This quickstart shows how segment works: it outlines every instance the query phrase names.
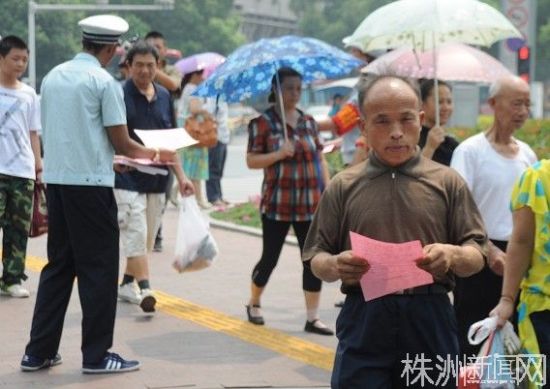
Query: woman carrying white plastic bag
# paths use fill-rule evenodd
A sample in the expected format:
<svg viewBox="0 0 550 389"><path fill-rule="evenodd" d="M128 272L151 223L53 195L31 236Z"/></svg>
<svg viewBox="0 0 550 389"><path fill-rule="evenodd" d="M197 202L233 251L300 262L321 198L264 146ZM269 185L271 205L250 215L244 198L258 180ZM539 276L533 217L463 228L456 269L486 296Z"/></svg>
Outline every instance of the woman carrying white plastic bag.
<svg viewBox="0 0 550 389"><path fill-rule="evenodd" d="M179 207L179 212L175 251L175 259L173 266L179 273L183 272L200 270L206 267L210 266L218 252L217 245L209 231L209 224L207 219L202 213L195 198L190 196L180 200Z"/></svg>

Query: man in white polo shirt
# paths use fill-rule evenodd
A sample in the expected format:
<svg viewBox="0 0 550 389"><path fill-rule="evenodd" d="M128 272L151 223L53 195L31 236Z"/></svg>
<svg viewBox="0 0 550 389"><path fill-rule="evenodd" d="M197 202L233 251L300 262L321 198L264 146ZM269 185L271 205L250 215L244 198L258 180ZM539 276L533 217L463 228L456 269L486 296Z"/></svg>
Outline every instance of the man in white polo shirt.
<svg viewBox="0 0 550 389"><path fill-rule="evenodd" d="M451 167L458 171L465 180L481 213L489 239L489 252L486 265L482 271L468 278L458 279L455 291L455 309L458 323L459 339L462 354L469 357L478 353L480 347L470 345L467 340L468 328L474 323L487 317L500 298L505 258L506 247L512 231L512 213L510 209L511 194L514 184L528 166L536 162L537 158L532 149L527 144L513 137L516 130L522 127L529 115L530 103L530 92L529 85L519 77L511 76L497 80L489 89L489 102L494 111L494 122L488 130L475 135L465 140L455 149L451 162Z"/></svg>

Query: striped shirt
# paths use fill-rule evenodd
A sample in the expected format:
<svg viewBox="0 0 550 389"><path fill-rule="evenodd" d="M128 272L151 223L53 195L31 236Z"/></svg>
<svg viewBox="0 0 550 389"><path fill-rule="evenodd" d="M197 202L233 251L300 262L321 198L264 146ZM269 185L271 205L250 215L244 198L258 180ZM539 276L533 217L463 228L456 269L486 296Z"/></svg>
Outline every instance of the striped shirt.
<svg viewBox="0 0 550 389"><path fill-rule="evenodd" d="M321 160L321 154L322 146L319 139L317 125L313 118L299 110L300 117L295 128L287 125L288 138L293 141L295 149L294 157L281 160L265 168L260 207L260 212L270 219L281 221L311 221L320 198L323 187ZM278 150L285 143L282 122L279 116L273 107L267 110L260 116L251 121L248 128L249 134L248 149L249 153L267 154Z"/></svg>

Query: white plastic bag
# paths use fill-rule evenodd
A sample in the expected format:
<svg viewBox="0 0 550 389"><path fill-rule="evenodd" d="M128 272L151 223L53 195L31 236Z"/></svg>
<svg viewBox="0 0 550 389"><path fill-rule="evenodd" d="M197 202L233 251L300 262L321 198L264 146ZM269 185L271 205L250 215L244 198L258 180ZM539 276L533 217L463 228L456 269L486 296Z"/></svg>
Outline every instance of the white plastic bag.
<svg viewBox="0 0 550 389"><path fill-rule="evenodd" d="M179 205L179 213L175 251L175 258L173 266L179 273L183 272L199 270L204 268L210 266L218 252L217 246L209 231L209 225L208 221L199 208L194 196L190 196L181 199Z"/></svg>
<svg viewBox="0 0 550 389"><path fill-rule="evenodd" d="M496 330L497 324L497 316L492 316L477 322L471 325L468 332L468 340L471 345L477 345L484 341L490 334ZM517 335L514 330L512 325L508 320L500 331L505 350L509 354L515 354L519 352L521 343Z"/></svg>

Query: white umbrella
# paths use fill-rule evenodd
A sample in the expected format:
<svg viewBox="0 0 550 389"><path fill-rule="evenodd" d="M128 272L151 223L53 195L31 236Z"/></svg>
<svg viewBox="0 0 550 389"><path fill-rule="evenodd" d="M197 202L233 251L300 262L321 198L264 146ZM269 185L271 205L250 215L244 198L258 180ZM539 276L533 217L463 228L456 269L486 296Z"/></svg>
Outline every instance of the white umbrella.
<svg viewBox="0 0 550 389"><path fill-rule="evenodd" d="M373 50L393 48L406 46L416 51L424 51L432 49L434 57L437 56L437 47L443 43L452 42L459 42L484 46L489 46L499 40L510 37L521 37L520 33L507 18L493 7L475 0L399 0L379 8L365 18L352 35L344 39L344 43L348 46L355 46L366 52ZM436 84L435 93L436 110L438 111L438 89ZM437 66L433 72L437 75ZM437 65L435 58L433 63Z"/></svg>
<svg viewBox="0 0 550 389"><path fill-rule="evenodd" d="M457 81L483 83L490 83L502 77L514 74L494 57L480 50L461 43L449 43L437 48L437 63L434 65L434 56L432 50L419 53L414 52L407 48L396 49L379 57L361 70L365 73L380 74L392 74L406 77L436 79L435 69L439 70L436 78L446 81Z"/></svg>

